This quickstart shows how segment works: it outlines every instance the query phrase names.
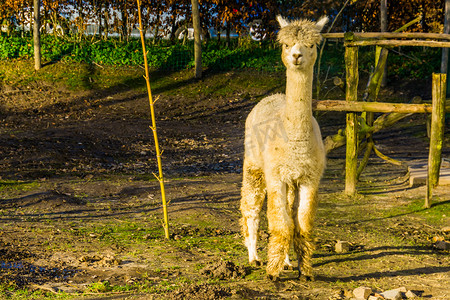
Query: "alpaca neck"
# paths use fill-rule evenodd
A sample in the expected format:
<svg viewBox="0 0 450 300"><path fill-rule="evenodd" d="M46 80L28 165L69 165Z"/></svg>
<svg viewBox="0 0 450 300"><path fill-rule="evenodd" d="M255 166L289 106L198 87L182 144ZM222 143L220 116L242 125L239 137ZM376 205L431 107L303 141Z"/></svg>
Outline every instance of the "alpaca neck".
<svg viewBox="0 0 450 300"><path fill-rule="evenodd" d="M286 98L286 104L284 124L289 140L294 141L301 141L310 139L312 132L312 91L313 71L311 66L311 69L303 72L291 70L287 69Z"/></svg>

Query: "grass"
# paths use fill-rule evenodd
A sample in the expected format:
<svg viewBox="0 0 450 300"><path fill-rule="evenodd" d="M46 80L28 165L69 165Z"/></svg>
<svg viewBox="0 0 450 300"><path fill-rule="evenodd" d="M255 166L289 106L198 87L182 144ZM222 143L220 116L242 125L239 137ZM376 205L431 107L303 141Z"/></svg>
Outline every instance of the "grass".
<svg viewBox="0 0 450 300"><path fill-rule="evenodd" d="M115 66L103 66L92 64L58 62L44 66L41 70L35 71L31 60L18 59L14 60L0 60L0 82L13 88L25 89L34 86L34 82L45 82L50 85L63 87L73 91L83 91L97 89L104 90L120 88L136 89L145 91L144 70L136 66L119 67ZM150 75L152 89L155 94L162 92L168 95L182 94L187 95L198 95L198 93L205 95L226 96L237 89L258 90L265 89L269 86L283 85L283 79L280 83L280 74L268 74L256 71L248 71L253 73L250 78L246 72L237 72L231 71L228 76L223 76L221 72L207 72L202 81L193 81L193 70L186 70L171 72L161 72L154 70Z"/></svg>
<svg viewBox="0 0 450 300"><path fill-rule="evenodd" d="M438 227L447 225L450 218L450 201L444 201L436 202L435 198L434 203L431 208L427 209L424 208L424 199L422 198L413 199L413 200L405 205L397 206L393 207L388 210L384 211L384 217L389 218L404 215L409 215L419 217L424 220L427 224L432 225Z"/></svg>
<svg viewBox="0 0 450 300"><path fill-rule="evenodd" d="M191 282L190 280L184 277L178 277L171 281L163 281L157 284L149 280L145 280L145 275L142 281L138 283L122 285L113 285L108 281L95 282L89 285L85 293L76 293L70 294L63 292L54 293L41 290L33 291L26 289L18 289L7 286L3 283L0 284L0 299L17 300L43 299L54 300L79 299L87 298L91 299L95 295L98 297L107 297L111 295L126 295L129 293L138 293L159 294L169 292Z"/></svg>
<svg viewBox="0 0 450 300"><path fill-rule="evenodd" d="M40 185L38 182L34 181L28 181L8 180L0 180L0 192L22 191L24 191L31 190L36 188Z"/></svg>
<svg viewBox="0 0 450 300"><path fill-rule="evenodd" d="M77 228L71 228L67 231L72 233L78 237L87 241L91 241L94 239L100 242L105 246L109 246L113 244L119 244L128 245L133 244L137 245L148 244L153 239L160 239L164 237L162 230L159 225L159 223L155 224L129 221L131 222L104 222L101 224L89 224L89 226L81 226Z"/></svg>
<svg viewBox="0 0 450 300"><path fill-rule="evenodd" d="M79 91L95 89L109 89L117 86L136 88L144 85L145 83L142 77L143 70L138 67L114 67L116 66L105 67L83 63L72 63L58 62L53 64L45 65L40 71L35 71L31 60L19 59L14 60L0 60L0 82L11 87L23 89L30 85L34 87L34 82L45 82L50 85L61 86L73 91Z"/></svg>

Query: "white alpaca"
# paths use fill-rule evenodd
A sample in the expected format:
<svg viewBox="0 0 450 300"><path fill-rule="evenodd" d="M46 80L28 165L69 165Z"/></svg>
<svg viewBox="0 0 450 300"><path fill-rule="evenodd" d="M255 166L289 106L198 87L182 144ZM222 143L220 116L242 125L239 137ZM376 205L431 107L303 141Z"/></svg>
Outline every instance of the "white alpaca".
<svg viewBox="0 0 450 300"><path fill-rule="evenodd" d="M269 231L268 260L266 271L269 278L276 281L285 264L290 265L288 254L291 243L299 259L299 277L312 280L311 258L314 247L311 234L317 205L317 192L319 183L325 167L325 153L319 126L312 114L312 93L313 69L317 54L316 46L321 40L320 32L329 18L323 17L316 23L306 20L289 21L279 16L277 18L281 28L278 34L278 40L282 45L282 60L287 69L286 95L278 94L267 97L258 103L247 117L245 128L245 150L241 207L241 225L251 264L261 265L257 253L257 241L260 213L265 198L267 194L267 211Z"/></svg>

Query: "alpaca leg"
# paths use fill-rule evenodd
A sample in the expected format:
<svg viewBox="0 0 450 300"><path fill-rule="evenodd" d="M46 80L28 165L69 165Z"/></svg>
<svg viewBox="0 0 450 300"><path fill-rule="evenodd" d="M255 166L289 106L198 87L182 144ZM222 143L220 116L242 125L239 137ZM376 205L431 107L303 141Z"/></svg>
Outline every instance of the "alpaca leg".
<svg viewBox="0 0 450 300"><path fill-rule="evenodd" d="M286 257L288 253L290 245L291 237L293 233L294 226L291 218L289 214L289 210L286 199L286 193L287 185L280 182L270 187L268 185L268 213L269 231L270 235L268 249L268 255L267 274L270 279L277 280L281 271L284 267Z"/></svg>
<svg viewBox="0 0 450 300"><path fill-rule="evenodd" d="M264 188L265 189L262 170L254 170L244 167L241 206L242 217L240 221L245 244L248 250L249 259L249 263L258 266L261 264L257 253L257 242L260 213L265 196Z"/></svg>
<svg viewBox="0 0 450 300"><path fill-rule="evenodd" d="M287 270L292 270L293 268L293 266L291 262L290 261L289 254L286 254L286 256L284 262L284 269Z"/></svg>
<svg viewBox="0 0 450 300"><path fill-rule="evenodd" d="M317 205L317 186L311 186L301 185L299 191L299 200L297 212L295 218L294 248L297 254L299 263L298 267L299 271L299 278L309 280L313 280L312 267L311 260L314 249L314 245L312 235L313 223Z"/></svg>
<svg viewBox="0 0 450 300"><path fill-rule="evenodd" d="M295 203L295 201L297 197L297 189L292 185L288 185L287 190L288 213L290 219L294 218L293 217L292 215L294 210L293 207ZM289 255L290 254L286 254L284 265L284 269L287 270L292 270L293 266L290 260Z"/></svg>

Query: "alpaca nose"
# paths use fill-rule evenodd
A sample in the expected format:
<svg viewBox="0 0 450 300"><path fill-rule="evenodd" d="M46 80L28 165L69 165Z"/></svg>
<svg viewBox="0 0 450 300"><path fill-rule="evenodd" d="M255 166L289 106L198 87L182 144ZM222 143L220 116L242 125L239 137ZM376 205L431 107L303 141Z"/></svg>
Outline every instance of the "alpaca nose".
<svg viewBox="0 0 450 300"><path fill-rule="evenodd" d="M294 59L298 60L297 59L302 57L302 54L300 53L293 53L293 54Z"/></svg>

